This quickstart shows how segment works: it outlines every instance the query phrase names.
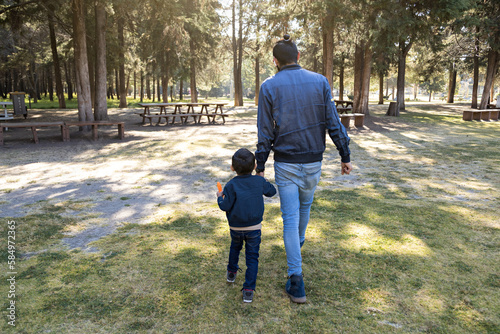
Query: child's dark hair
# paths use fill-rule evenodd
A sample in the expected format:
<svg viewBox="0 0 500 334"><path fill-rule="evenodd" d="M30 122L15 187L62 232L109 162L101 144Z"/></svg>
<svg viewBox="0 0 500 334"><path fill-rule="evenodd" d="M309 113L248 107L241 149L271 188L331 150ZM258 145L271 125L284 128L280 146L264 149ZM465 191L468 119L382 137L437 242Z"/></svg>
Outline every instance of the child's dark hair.
<svg viewBox="0 0 500 334"><path fill-rule="evenodd" d="M232 166L238 175L242 175L251 174L255 167L255 155L246 148L242 148L235 152L235 153L232 157Z"/></svg>
<svg viewBox="0 0 500 334"><path fill-rule="evenodd" d="M283 39L279 40L275 45L273 49L273 56L277 59L281 66L289 64L296 63L298 55L298 51L297 47L288 34L285 34Z"/></svg>

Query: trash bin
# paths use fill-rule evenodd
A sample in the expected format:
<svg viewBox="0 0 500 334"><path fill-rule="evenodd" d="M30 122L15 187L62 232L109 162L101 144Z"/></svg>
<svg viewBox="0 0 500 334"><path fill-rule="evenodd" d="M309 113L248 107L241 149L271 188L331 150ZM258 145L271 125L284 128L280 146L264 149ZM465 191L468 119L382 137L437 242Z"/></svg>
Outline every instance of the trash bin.
<svg viewBox="0 0 500 334"><path fill-rule="evenodd" d="M27 113L27 108L25 104L25 97L26 93L24 92L19 92L15 91L17 92L12 92L10 93L12 101L13 101L14 114L17 115L23 115L26 119Z"/></svg>

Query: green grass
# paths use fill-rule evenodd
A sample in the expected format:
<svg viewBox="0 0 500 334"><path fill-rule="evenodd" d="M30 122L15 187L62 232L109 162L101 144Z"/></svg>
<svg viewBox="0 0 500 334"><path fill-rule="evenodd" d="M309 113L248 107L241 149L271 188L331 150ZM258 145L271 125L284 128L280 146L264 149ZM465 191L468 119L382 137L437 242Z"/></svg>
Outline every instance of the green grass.
<svg viewBox="0 0 500 334"><path fill-rule="evenodd" d="M261 250L258 286L254 303L246 306L241 301L241 285L245 275L239 275L235 284L229 285L224 281L229 241L227 224L214 206L208 204L204 207L208 214L187 214L187 208L179 207L177 211L148 225L128 224L115 233L93 244L102 252L89 254L76 251L51 250L19 263L18 330L33 333L56 329L60 332L159 332L223 333L228 332L324 332L327 328L334 332L383 333L398 331L384 322L396 324L411 332L454 333L493 333L499 330L498 307L498 238L498 231L472 220L460 207L438 202L422 206L420 202L407 200L378 189L368 188L348 191L323 191L318 193L313 207L307 241L303 249L305 280L307 285L308 303L304 305L291 304L283 293L286 269L285 251L282 243L279 207L275 205L268 206ZM52 221L60 221L59 225L72 224L56 215L37 216L40 222L31 233L41 238L56 237L58 226L46 227ZM495 212L476 213L486 220L495 219ZM1 290L4 296L5 283Z"/></svg>
<svg viewBox="0 0 500 334"><path fill-rule="evenodd" d="M286 263L279 204L270 204L266 206L256 295L252 304L241 303L241 290L245 274L240 274L233 285L226 283L225 275L230 239L225 216L214 203L198 203L194 210L192 205L168 204L168 212L148 224L124 224L118 231L90 244L100 250L95 253L65 250L60 244L63 233L74 228L84 217L67 215L92 205L87 201L43 202L35 203L40 210L27 216L15 218L18 228L18 253L39 252L36 256L17 260L17 324L15 332L24 333L399 333L500 333L500 295L499 234L498 123L463 122L458 117L435 115L435 111L424 107L405 113L394 126L406 126L405 130L374 133L352 133L352 151L366 170L358 169L354 171L364 181L355 186L318 190L315 196L303 254L307 301L304 305L292 304L283 292L286 279ZM2 280L0 291L3 320L0 324L0 332L14 332L6 323L8 281ZM8 258L5 237L0 242L1 259ZM106 195L104 200L115 198L133 203L134 198ZM0 224L0 236L7 236L7 224ZM322 182L330 183L326 162ZM470 198L466 201L454 199L466 193ZM244 251L240 257L240 266L245 270Z"/></svg>

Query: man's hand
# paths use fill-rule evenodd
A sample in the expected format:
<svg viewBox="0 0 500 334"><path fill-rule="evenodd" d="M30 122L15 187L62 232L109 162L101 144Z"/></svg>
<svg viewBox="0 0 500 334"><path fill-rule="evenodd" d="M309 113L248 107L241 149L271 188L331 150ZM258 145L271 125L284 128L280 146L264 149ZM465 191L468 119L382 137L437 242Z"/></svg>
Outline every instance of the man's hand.
<svg viewBox="0 0 500 334"><path fill-rule="evenodd" d="M221 191L222 192L217 192L217 197L222 197L223 196L223 192Z"/></svg>
<svg viewBox="0 0 500 334"><path fill-rule="evenodd" d="M264 177L264 175L265 171L263 171L259 173L256 173L256 175L263 177Z"/></svg>
<svg viewBox="0 0 500 334"><path fill-rule="evenodd" d="M352 166L350 162L348 163L341 163L341 173L342 175L347 174L349 175L352 170Z"/></svg>

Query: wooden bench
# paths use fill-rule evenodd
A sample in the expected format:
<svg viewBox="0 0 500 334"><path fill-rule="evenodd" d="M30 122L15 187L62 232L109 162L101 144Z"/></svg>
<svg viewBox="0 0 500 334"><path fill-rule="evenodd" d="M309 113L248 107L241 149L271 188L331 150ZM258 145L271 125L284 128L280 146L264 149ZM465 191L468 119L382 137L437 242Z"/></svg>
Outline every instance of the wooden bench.
<svg viewBox="0 0 500 334"><path fill-rule="evenodd" d="M350 125L350 120L354 118L354 125L357 127L363 127L364 125L364 119L365 115L360 113L356 113L352 114L340 114L339 116L342 123L346 129L349 129Z"/></svg>
<svg viewBox="0 0 500 334"><path fill-rule="evenodd" d="M170 124L174 124L176 116L180 118L181 124L186 124L190 116L193 118L195 124L200 124L202 117L207 117L209 124L215 124L215 119L217 116L221 116L225 125L225 118L229 114L213 113L208 113L210 114L205 113L201 114L202 113L183 113L171 114L173 113L165 114L157 114L149 115L141 113L136 113L143 118L143 124L145 124L145 119L148 119L151 126L153 125L153 119L158 118L156 125L161 125L161 119L165 118L166 123L164 124L169 124L169 119L173 119Z"/></svg>
<svg viewBox="0 0 500 334"><path fill-rule="evenodd" d="M60 127L61 131L62 141L64 142L69 141L69 133L68 128L64 122L21 122L17 123L0 123L0 145L4 145L3 132L3 128L31 128L33 139L35 144L39 144L37 129L43 127Z"/></svg>
<svg viewBox="0 0 500 334"><path fill-rule="evenodd" d="M76 121L74 122L65 122L66 127L73 126L92 126L92 134L93 140L97 140L98 138L98 127L101 126L110 126L117 125L118 127L118 136L120 139L124 139L124 122L108 121ZM67 140L69 140L69 129L68 132Z"/></svg>
<svg viewBox="0 0 500 334"><path fill-rule="evenodd" d="M207 117L208 123L211 124L215 124L215 120L217 116L221 116L223 120L223 124L225 124L225 117L229 115L228 114L218 113L191 113L187 114L176 114L178 115L175 115L180 117L184 124L186 123L188 117L193 117L195 121L195 123L200 124L201 122L202 117Z"/></svg>
<svg viewBox="0 0 500 334"><path fill-rule="evenodd" d="M488 121L492 120L494 121L498 121L500 109L484 109L482 110L464 110L463 113L463 120L466 121L470 121L474 120L479 121L483 120L484 121Z"/></svg>

